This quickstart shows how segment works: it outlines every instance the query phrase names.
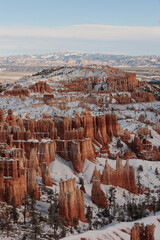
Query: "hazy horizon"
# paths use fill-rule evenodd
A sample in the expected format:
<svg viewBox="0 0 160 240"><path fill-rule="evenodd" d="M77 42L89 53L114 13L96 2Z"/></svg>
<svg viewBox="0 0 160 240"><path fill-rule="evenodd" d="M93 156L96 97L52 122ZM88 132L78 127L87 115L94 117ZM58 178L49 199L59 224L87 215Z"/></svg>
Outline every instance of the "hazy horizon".
<svg viewBox="0 0 160 240"><path fill-rule="evenodd" d="M107 0L101 0L97 2L96 0L91 0L76 2L72 0L65 1L65 0L54 1L50 0L43 1L43 0L28 1L16 0L7 0L1 2L0 29L0 56L37 54L70 50L73 51L94 53L98 52L117 55L139 56L144 55L160 55L160 18L159 14L160 10L160 0L145 0L130 2L126 0L115 0L111 1Z"/></svg>

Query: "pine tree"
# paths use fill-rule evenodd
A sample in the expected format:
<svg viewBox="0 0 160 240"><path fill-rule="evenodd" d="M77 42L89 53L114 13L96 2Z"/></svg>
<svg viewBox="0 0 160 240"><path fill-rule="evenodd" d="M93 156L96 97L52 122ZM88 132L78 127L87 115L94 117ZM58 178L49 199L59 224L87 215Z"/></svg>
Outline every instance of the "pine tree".
<svg viewBox="0 0 160 240"><path fill-rule="evenodd" d="M16 222L18 221L19 215L17 211L16 203L15 200L15 196L12 197L11 206L12 204L11 215L12 219Z"/></svg>
<svg viewBox="0 0 160 240"><path fill-rule="evenodd" d="M23 199L23 203L24 207L23 211L24 223L25 225L26 223L26 216L27 212L29 209L29 197L25 192L25 195Z"/></svg>
<svg viewBox="0 0 160 240"><path fill-rule="evenodd" d="M12 229L11 218L10 214L10 210L7 206L6 210L5 215L6 213L5 222L5 227L7 235L7 239L9 237L10 233L10 232Z"/></svg>
<svg viewBox="0 0 160 240"><path fill-rule="evenodd" d="M35 193L33 190L30 195L29 210L30 215L31 219L30 221L32 226L32 238L36 240L38 235L40 235L39 217L39 215L36 209L36 204Z"/></svg>
<svg viewBox="0 0 160 240"><path fill-rule="evenodd" d="M86 218L87 218L89 225L89 230L93 229L92 228L92 216L93 218L92 208L89 206L91 205L87 206Z"/></svg>
<svg viewBox="0 0 160 240"><path fill-rule="evenodd" d="M115 216L116 204L115 199L116 201L116 195L115 197L116 191L115 187L111 186L113 187L110 187L109 191L109 195L110 195L108 199L109 201L109 206L111 210L111 213L113 208L113 212L111 217Z"/></svg>
<svg viewBox="0 0 160 240"><path fill-rule="evenodd" d="M159 174L158 169L156 166L155 173L158 177Z"/></svg>

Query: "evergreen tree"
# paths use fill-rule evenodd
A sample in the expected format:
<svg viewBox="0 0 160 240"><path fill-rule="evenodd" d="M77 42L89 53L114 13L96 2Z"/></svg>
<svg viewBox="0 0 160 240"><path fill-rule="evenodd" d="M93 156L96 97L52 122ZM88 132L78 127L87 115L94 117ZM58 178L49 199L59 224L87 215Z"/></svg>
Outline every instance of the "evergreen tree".
<svg viewBox="0 0 160 240"><path fill-rule="evenodd" d="M17 211L16 203L15 200L15 196L13 196L11 203L12 206L11 211L11 215L12 219L16 222L18 221L19 215Z"/></svg>
<svg viewBox="0 0 160 240"><path fill-rule="evenodd" d="M91 205L87 206L86 218L87 218L89 225L89 230L93 229L92 228L92 219L93 215L91 206L89 206Z"/></svg>
<svg viewBox="0 0 160 240"><path fill-rule="evenodd" d="M30 222L32 226L32 238L36 240L38 235L40 235L39 217L39 214L37 210L36 209L36 204L35 193L33 190L30 195L29 210L30 215L31 219Z"/></svg>
<svg viewBox="0 0 160 240"><path fill-rule="evenodd" d="M115 216L116 204L115 199L116 201L116 195L115 197L116 191L115 187L111 186L113 187L110 187L109 192L109 198L108 199L109 203L109 207L111 210L112 215L111 213L112 216L111 217ZM113 208L113 212L112 210Z"/></svg>
<svg viewBox="0 0 160 240"><path fill-rule="evenodd" d="M29 197L25 192L25 195L23 199L23 203L24 207L23 211L24 223L25 225L26 223L26 216L27 212L29 209Z"/></svg>
<svg viewBox="0 0 160 240"><path fill-rule="evenodd" d="M155 173L158 177L159 174L158 169L156 166Z"/></svg>

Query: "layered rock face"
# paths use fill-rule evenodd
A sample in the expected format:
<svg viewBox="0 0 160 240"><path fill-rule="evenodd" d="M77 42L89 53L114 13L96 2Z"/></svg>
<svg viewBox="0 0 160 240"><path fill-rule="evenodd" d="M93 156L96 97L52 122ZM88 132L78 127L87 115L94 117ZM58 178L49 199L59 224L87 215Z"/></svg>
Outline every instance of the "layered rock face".
<svg viewBox="0 0 160 240"><path fill-rule="evenodd" d="M98 207L103 208L108 208L108 202L104 192L102 190L100 186L101 182L100 178L98 176L94 176L92 179L92 187L91 198L94 204L95 203Z"/></svg>
<svg viewBox="0 0 160 240"><path fill-rule="evenodd" d="M152 161L159 161L160 159L160 154L157 147L156 146L152 146L151 142L149 140L145 139L144 139L141 141L139 137L135 136L135 137L132 143L132 149L135 153L138 158L143 159L149 160ZM148 134L148 131L145 133Z"/></svg>
<svg viewBox="0 0 160 240"><path fill-rule="evenodd" d="M15 126L16 124L16 120L14 114L13 116L13 112L10 108L8 111L8 116L6 118L6 122L7 122L9 126Z"/></svg>
<svg viewBox="0 0 160 240"><path fill-rule="evenodd" d="M66 225L74 225L78 223L78 219L79 220L83 222L86 222L86 219L84 211L84 192L79 190L78 186L76 186L76 179L70 179L70 180L62 182L60 182L59 204L59 213Z"/></svg>
<svg viewBox="0 0 160 240"><path fill-rule="evenodd" d="M1 158L0 161L0 178L1 182L0 193L0 200L2 201L6 201L9 203L11 203L13 199L14 196L15 198L15 204L18 205L22 204L22 202L26 192L27 192L26 183L26 179L24 170L22 170L21 166L22 162L19 162L21 161L15 159L11 159Z"/></svg>
<svg viewBox="0 0 160 240"><path fill-rule="evenodd" d="M83 70L83 75L79 77L72 77L71 79L70 75L71 81L66 82L64 85L64 91L73 91L71 92L78 91L85 92L89 90L91 90L97 92L97 90L96 86L98 85L101 86L97 89L102 92L106 90L111 91L134 91L138 85L138 82L136 78L136 74L134 73L129 73L119 70L121 69L112 68L108 66L99 66L97 65L98 70L93 67L89 66L87 66L81 67L81 69L80 73L81 75ZM90 72L94 75L92 76L84 77L84 70L86 74ZM107 87L106 89L106 85L107 83ZM96 75L94 74L97 73Z"/></svg>
<svg viewBox="0 0 160 240"><path fill-rule="evenodd" d="M144 227L144 224L135 223L131 230L131 238L129 239L134 240L155 240L154 234L155 230L155 226L154 224L150 225L148 225Z"/></svg>
<svg viewBox="0 0 160 240"><path fill-rule="evenodd" d="M141 190L137 187L135 179L135 170L133 166L129 166L129 162L127 160L125 166L123 166L120 158L118 157L117 156L116 163L116 170L115 170L111 168L107 161L106 162L101 178L102 183L107 185L111 185L118 186L127 190L133 193L137 194L141 192Z"/></svg>
<svg viewBox="0 0 160 240"><path fill-rule="evenodd" d="M50 89L50 84L49 86L46 82L40 81L34 84L35 85L30 85L29 88L30 90L36 93L45 93L46 92L51 93L52 91L51 87Z"/></svg>
<svg viewBox="0 0 160 240"><path fill-rule="evenodd" d="M107 82L108 86L108 90L114 91L112 90L123 91L134 91L138 85L138 82L136 78L136 74L132 73L129 73L118 70L120 69L116 69L112 70L110 67L111 72L110 70L109 76Z"/></svg>
<svg viewBox="0 0 160 240"><path fill-rule="evenodd" d="M21 87L23 86L17 85L11 90L8 90L4 92L4 95L8 95L17 96L21 97L24 96L30 97L30 91L26 88Z"/></svg>
<svg viewBox="0 0 160 240"><path fill-rule="evenodd" d="M155 97L150 93L146 92L133 92L132 95L132 99L133 97L136 101L137 102L151 102L155 101Z"/></svg>
<svg viewBox="0 0 160 240"><path fill-rule="evenodd" d="M38 162L36 158L35 154L31 153L29 168L26 168L26 159L24 158L18 158L20 159L13 158L9 158L5 157L0 159L0 178L1 182L0 193L0 199L1 201L5 201L10 204L10 202L11 204L14 197L15 199L15 203L16 205L20 205L22 204L24 200L25 194L30 194L33 190L35 194L35 198L38 199L39 195L38 186L36 181L36 177L38 169Z"/></svg>
<svg viewBox="0 0 160 240"><path fill-rule="evenodd" d="M101 152L108 152L109 147L108 144L112 140L113 136L120 136L123 132L117 120L117 116L113 114L111 115L108 114L99 116L92 116L90 111L86 111L83 116L79 116L77 112L75 119L65 117L62 121L55 121L55 125L57 129L57 134L61 137L57 141L57 153L67 160L71 160L76 171L78 172L82 172L83 164L85 159L93 161L97 154L94 145L96 142L102 145Z"/></svg>
<svg viewBox="0 0 160 240"><path fill-rule="evenodd" d="M50 170L50 166L45 162L46 163L43 163L42 177L42 181L45 186L52 186L53 185L52 182Z"/></svg>

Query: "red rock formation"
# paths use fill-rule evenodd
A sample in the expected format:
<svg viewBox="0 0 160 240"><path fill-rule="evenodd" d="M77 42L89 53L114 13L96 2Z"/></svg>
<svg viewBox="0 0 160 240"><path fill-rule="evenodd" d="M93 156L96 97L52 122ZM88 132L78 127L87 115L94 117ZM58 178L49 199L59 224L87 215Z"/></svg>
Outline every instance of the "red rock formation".
<svg viewBox="0 0 160 240"><path fill-rule="evenodd" d="M45 161L43 164L42 175L42 182L43 182L45 186L52 186L53 184L52 185L52 180L50 172L50 168L49 163L48 165Z"/></svg>
<svg viewBox="0 0 160 240"><path fill-rule="evenodd" d="M4 124L5 120L4 114L4 110L0 109L0 129L3 129Z"/></svg>
<svg viewBox="0 0 160 240"><path fill-rule="evenodd" d="M122 138L123 143L124 142L128 145L130 145L131 136L129 131L127 130L125 130L123 135Z"/></svg>
<svg viewBox="0 0 160 240"><path fill-rule="evenodd" d="M141 141L139 137L135 136L134 139L132 146L133 151L135 152L138 158L142 158L143 144L142 145Z"/></svg>
<svg viewBox="0 0 160 240"><path fill-rule="evenodd" d="M153 240L155 239L154 234L155 230L155 226L154 224L150 225L148 225L145 227L144 228L144 224L135 223L131 230L131 238L129 239L134 240Z"/></svg>
<svg viewBox="0 0 160 240"><path fill-rule="evenodd" d="M138 85L138 82L136 78L136 74L132 73L128 73L120 70L118 69L114 69L107 67L110 69L109 74L109 76L107 82L108 86L108 90L113 91L113 90L122 91L134 91Z"/></svg>
<svg viewBox="0 0 160 240"><path fill-rule="evenodd" d="M140 128L138 131L138 135L145 136L143 135L147 136L150 136L151 134L151 130L150 130L146 127L144 128Z"/></svg>
<svg viewBox="0 0 160 240"><path fill-rule="evenodd" d="M127 160L128 159L135 159L138 157L134 154L136 153L134 153L130 150L128 151L127 149L123 156L123 159Z"/></svg>
<svg viewBox="0 0 160 240"><path fill-rule="evenodd" d="M79 189L76 185L76 179L70 179L70 180L62 182L60 182L59 204L59 213L66 225L73 225L79 222L77 221L79 220L83 222L86 222L86 219L84 211L84 192L79 190Z"/></svg>
<svg viewBox="0 0 160 240"><path fill-rule="evenodd" d="M68 161L72 161L74 168L77 172L82 172L84 160L87 159L92 161L96 156L95 151L95 149L92 143L91 139L86 139L82 140L74 140L70 141L66 140L57 140L57 153L61 156Z"/></svg>
<svg viewBox="0 0 160 240"><path fill-rule="evenodd" d="M155 101L155 100L154 96L150 93L146 92L134 92L131 94L132 98L133 98L137 101L135 102L151 102Z"/></svg>
<svg viewBox="0 0 160 240"><path fill-rule="evenodd" d="M35 93L39 92L37 93L45 93L46 92L51 93L52 91L51 87L50 89L50 84L49 86L46 82L40 81L34 84L35 85L31 85L30 84L29 89L35 92Z"/></svg>
<svg viewBox="0 0 160 240"><path fill-rule="evenodd" d="M26 192L27 192L26 182L26 178L24 174L24 170L22 168L22 158L21 160L2 158L0 160L0 179L1 183L0 190L0 200L3 201L7 201L7 203L11 203L13 199L14 196L15 200L15 204L17 205L21 205Z"/></svg>
<svg viewBox="0 0 160 240"><path fill-rule="evenodd" d="M92 179L92 187L91 198L94 204L95 203L98 207L103 208L108 208L108 202L104 192L102 190L100 186L101 182L101 179L100 181L99 176L97 177L98 176L94 176Z"/></svg>
<svg viewBox="0 0 160 240"><path fill-rule="evenodd" d="M129 96L119 95L118 96L114 96L115 100L116 98L116 103L119 104L128 104L133 103L133 99Z"/></svg>
<svg viewBox="0 0 160 240"><path fill-rule="evenodd" d="M160 152L159 152L157 147L155 145L153 148L153 154L152 161L160 161Z"/></svg>
<svg viewBox="0 0 160 240"><path fill-rule="evenodd" d="M101 180L101 175L100 171L97 170L96 165L94 171L95 172L93 172L91 180L91 183L93 183L93 179L97 179Z"/></svg>
<svg viewBox="0 0 160 240"><path fill-rule="evenodd" d="M159 161L160 159L160 154L156 146L152 146L151 142L146 139L143 139L141 143L141 141L140 138L135 136L135 137L132 143L132 149L135 153L138 158L152 161Z"/></svg>
<svg viewBox="0 0 160 240"><path fill-rule="evenodd" d="M23 86L14 86L14 87L12 90L8 90L4 92L4 95L8 95L17 96L21 97L24 96L30 97L30 91L26 88L21 87Z"/></svg>
<svg viewBox="0 0 160 240"><path fill-rule="evenodd" d="M13 112L10 108L8 111L8 115L6 119L6 123L7 122L9 126L13 126L17 125L16 122L15 115L14 117Z"/></svg>
<svg viewBox="0 0 160 240"><path fill-rule="evenodd" d="M106 162L102 175L102 183L107 185L111 185L118 186L122 188L124 188L129 191L136 194L140 193L141 190L137 187L135 179L135 170L133 166L129 166L129 162L127 160L125 166L123 166L121 161L118 156L116 160L116 170L115 170L111 168L107 161Z"/></svg>

